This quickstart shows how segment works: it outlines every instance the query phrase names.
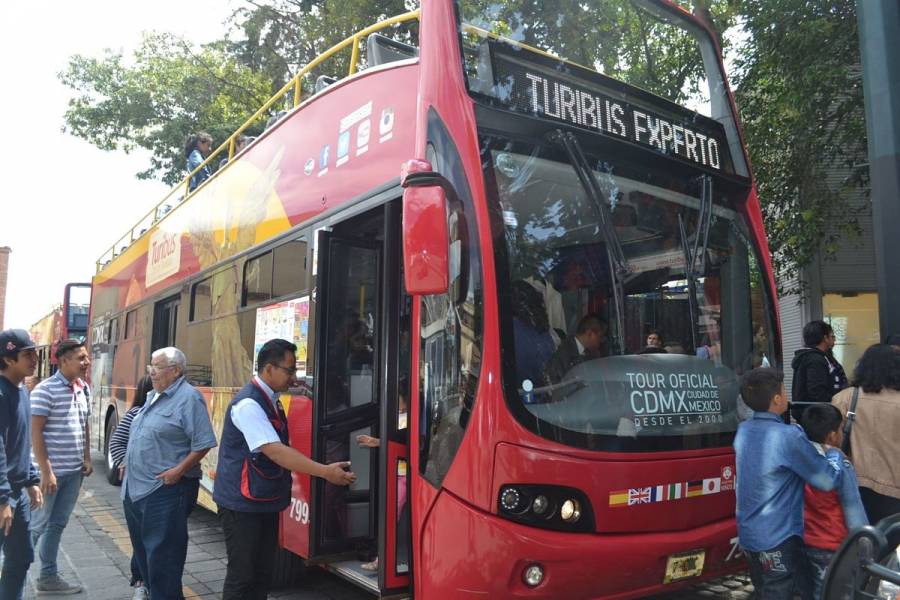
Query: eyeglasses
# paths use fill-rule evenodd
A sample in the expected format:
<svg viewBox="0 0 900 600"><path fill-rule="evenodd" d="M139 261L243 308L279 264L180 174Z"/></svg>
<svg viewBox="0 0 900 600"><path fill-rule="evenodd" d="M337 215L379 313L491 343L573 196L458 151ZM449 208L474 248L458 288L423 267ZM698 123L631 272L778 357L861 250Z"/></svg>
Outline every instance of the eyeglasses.
<svg viewBox="0 0 900 600"><path fill-rule="evenodd" d="M280 369L284 371L289 375L293 377L294 376L296 376L296 369L282 366L274 364L271 365L274 367Z"/></svg>
<svg viewBox="0 0 900 600"><path fill-rule="evenodd" d="M146 365L146 369L147 373L151 373L155 371L157 372L162 370L171 368L175 366L176 365L155 366L157 365Z"/></svg>

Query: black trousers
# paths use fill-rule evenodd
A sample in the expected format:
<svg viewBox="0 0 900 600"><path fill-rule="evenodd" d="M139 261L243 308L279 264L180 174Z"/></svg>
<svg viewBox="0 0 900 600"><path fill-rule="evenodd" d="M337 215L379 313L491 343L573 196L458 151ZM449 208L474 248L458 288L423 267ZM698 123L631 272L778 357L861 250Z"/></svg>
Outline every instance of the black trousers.
<svg viewBox="0 0 900 600"><path fill-rule="evenodd" d="M278 532L278 513L268 512L256 513L233 511L219 507L219 514L225 537L228 562L223 591L223 600L266 600L272 573L272 569L277 548Z"/></svg>
<svg viewBox="0 0 900 600"><path fill-rule="evenodd" d="M871 525L875 525L884 518L895 514L900 513L900 499L895 498L881 494L869 488L860 486L859 489L861 500L865 509Z"/></svg>

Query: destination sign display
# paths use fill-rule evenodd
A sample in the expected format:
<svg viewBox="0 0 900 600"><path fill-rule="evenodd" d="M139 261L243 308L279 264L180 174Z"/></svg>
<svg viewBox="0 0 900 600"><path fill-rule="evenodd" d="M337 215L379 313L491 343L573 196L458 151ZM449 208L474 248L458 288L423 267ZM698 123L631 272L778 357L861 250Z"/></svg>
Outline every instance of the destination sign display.
<svg viewBox="0 0 900 600"><path fill-rule="evenodd" d="M524 60L526 51L522 50L512 54L500 44L492 44L492 62L494 85L491 95L514 110L554 120L633 142L671 156L676 156L696 164L715 170L732 171L724 132L718 123L684 109L677 114L655 110L624 99L624 94L567 73L557 74L539 64Z"/></svg>

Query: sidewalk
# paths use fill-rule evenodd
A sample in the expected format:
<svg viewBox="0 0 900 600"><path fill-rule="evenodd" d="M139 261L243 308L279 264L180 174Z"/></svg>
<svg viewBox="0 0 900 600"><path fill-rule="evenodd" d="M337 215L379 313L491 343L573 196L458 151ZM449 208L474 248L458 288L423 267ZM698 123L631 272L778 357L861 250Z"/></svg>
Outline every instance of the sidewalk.
<svg viewBox="0 0 900 600"><path fill-rule="evenodd" d="M105 458L95 450L93 457L96 473L85 479L77 505L64 532L59 554L60 573L66 580L83 585L83 592L66 598L98 600L131 600L133 591L129 584L131 546L119 496L120 488L109 485L105 478ZM225 546L222 532L215 515L199 507L189 518L189 543L183 580L185 596L190 599L220 599L226 571ZM317 569L310 569L303 582L302 589L279 590L271 592L269 598L283 600L368 600L372 597L331 575ZM42 595L37 597L34 582L39 570L39 563L35 562L29 571L29 581L25 591L25 599L62 597Z"/></svg>

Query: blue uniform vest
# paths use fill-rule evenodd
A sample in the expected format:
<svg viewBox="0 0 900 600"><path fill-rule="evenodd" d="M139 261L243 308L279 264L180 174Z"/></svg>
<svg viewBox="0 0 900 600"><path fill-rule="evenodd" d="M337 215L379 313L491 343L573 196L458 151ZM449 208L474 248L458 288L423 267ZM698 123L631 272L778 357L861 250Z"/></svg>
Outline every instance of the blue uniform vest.
<svg viewBox="0 0 900 600"><path fill-rule="evenodd" d="M263 410L283 444L289 445L287 420L279 401L271 398L252 380L238 392L228 407L224 420L214 487L213 498L217 505L231 510L243 512L280 512L290 504L292 480L291 472L273 462L261 452L251 453L243 434L235 425L231 417L232 409L237 401L249 398L257 402Z"/></svg>

